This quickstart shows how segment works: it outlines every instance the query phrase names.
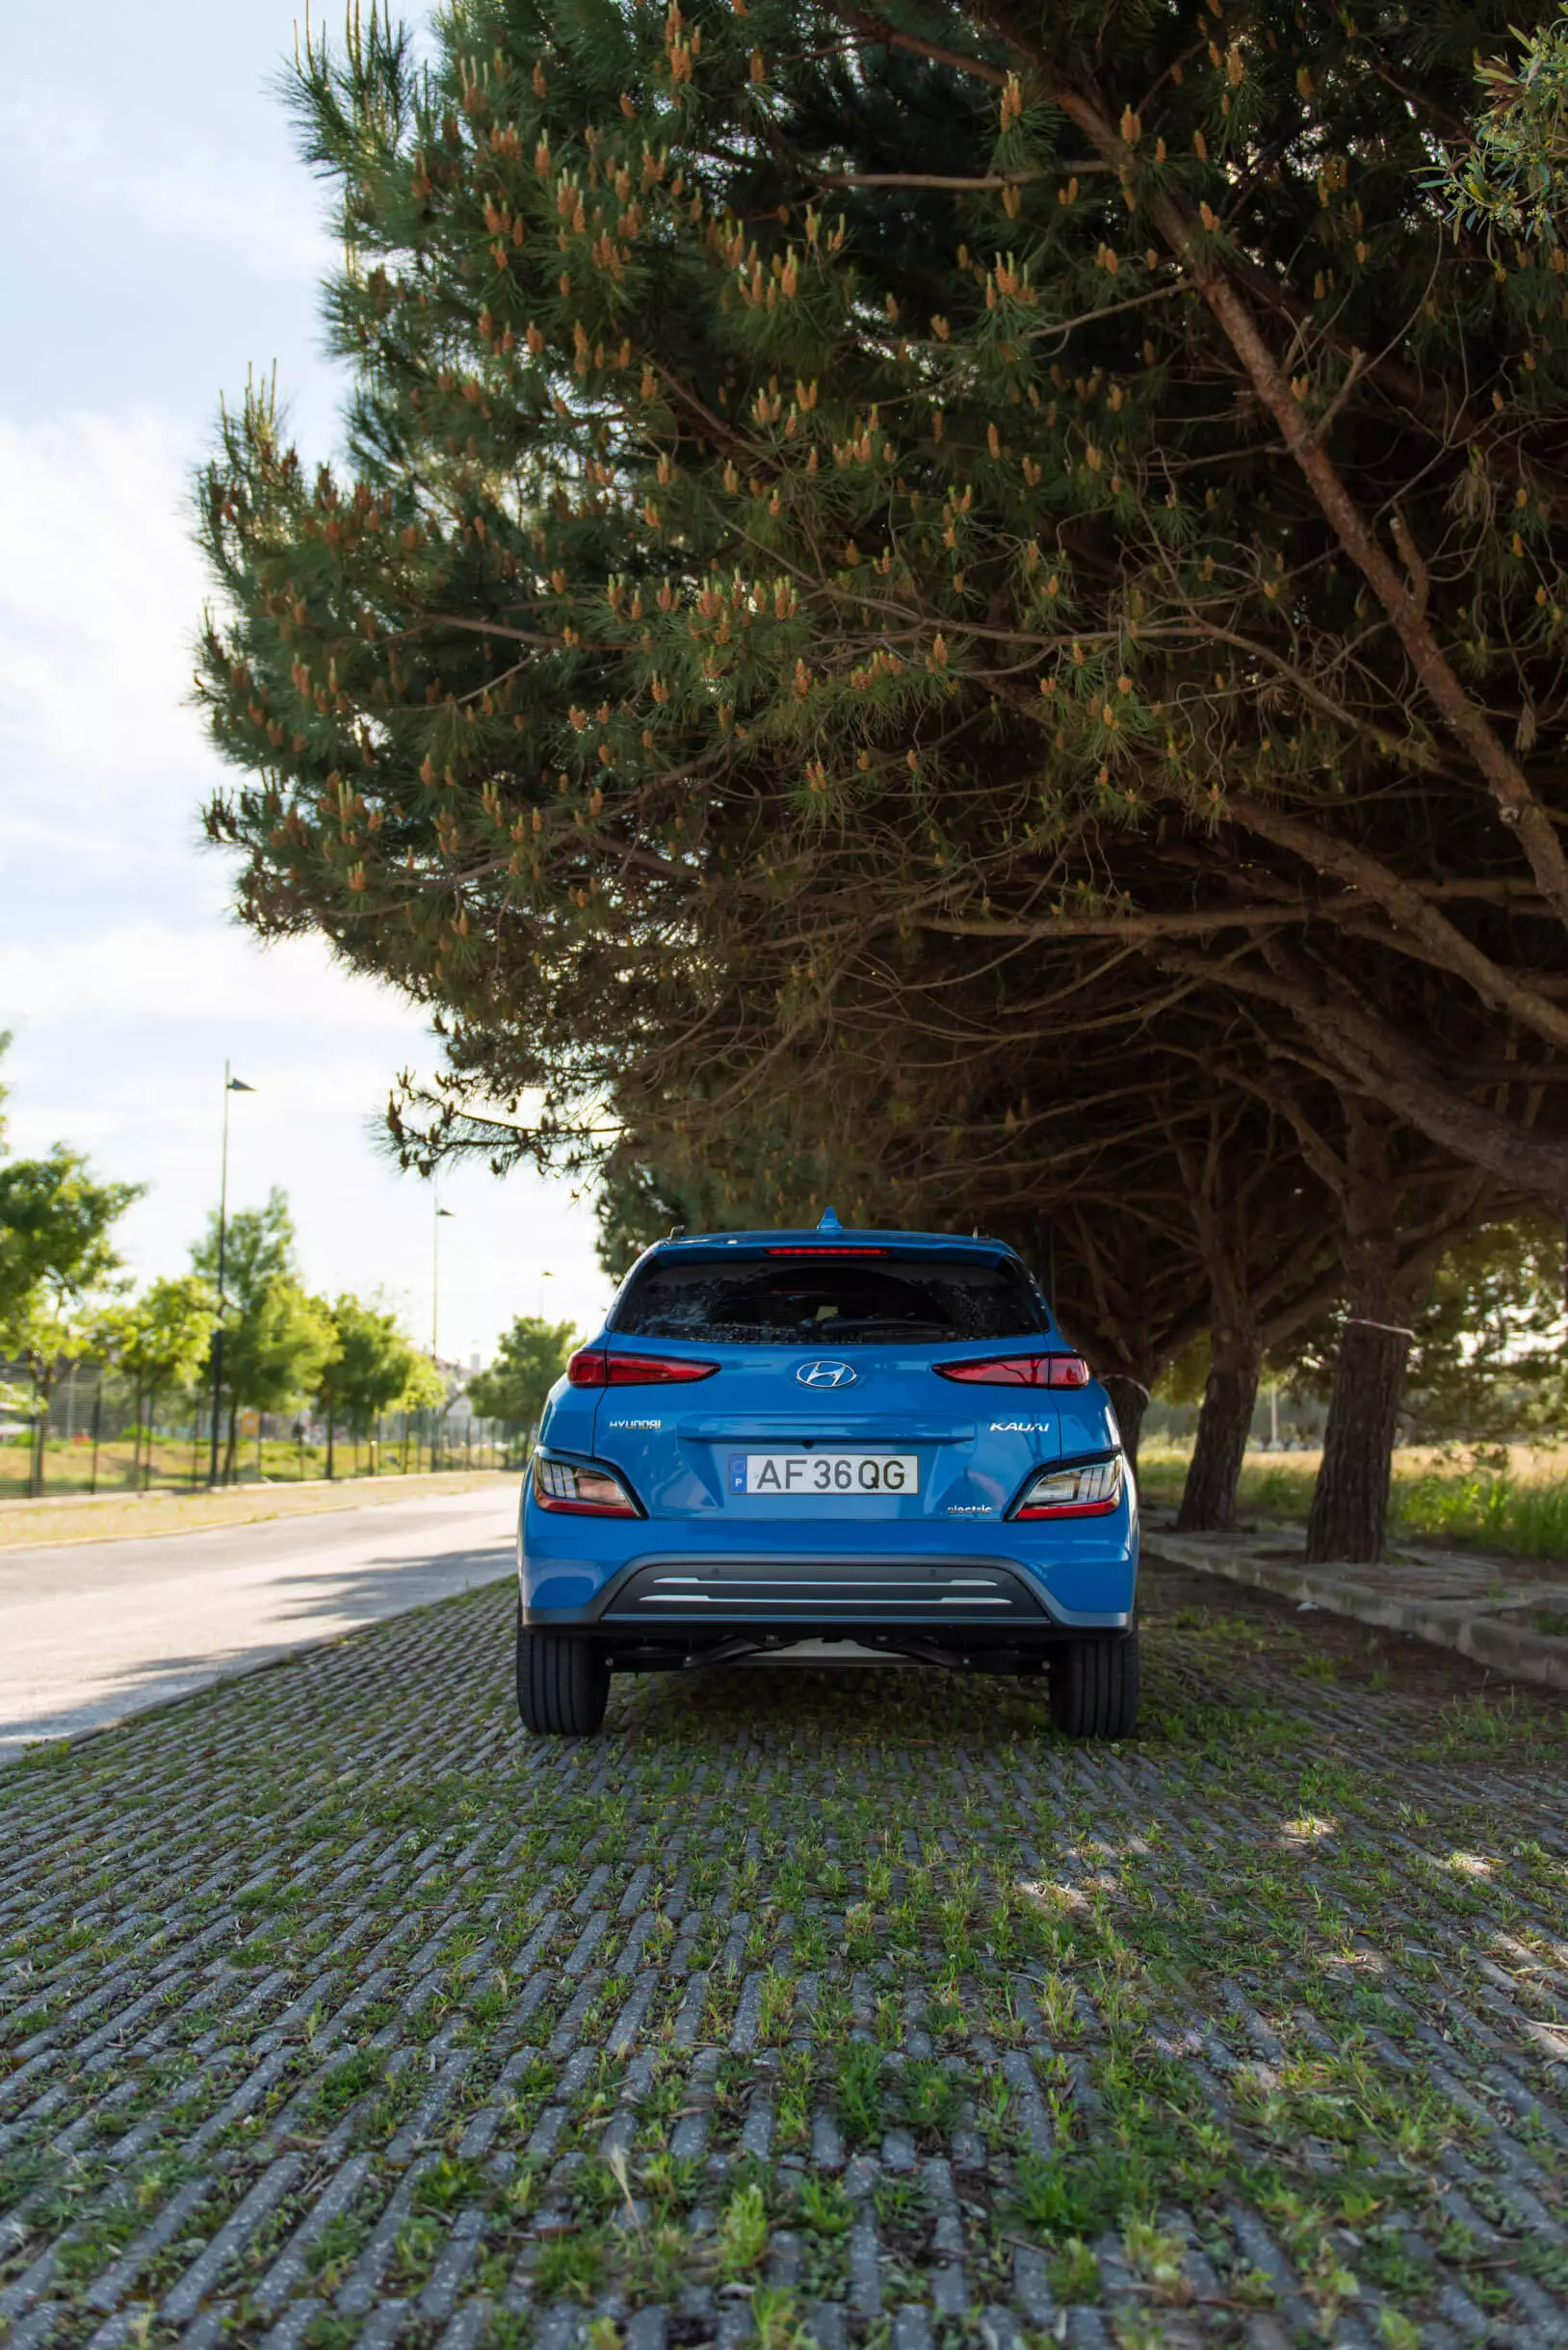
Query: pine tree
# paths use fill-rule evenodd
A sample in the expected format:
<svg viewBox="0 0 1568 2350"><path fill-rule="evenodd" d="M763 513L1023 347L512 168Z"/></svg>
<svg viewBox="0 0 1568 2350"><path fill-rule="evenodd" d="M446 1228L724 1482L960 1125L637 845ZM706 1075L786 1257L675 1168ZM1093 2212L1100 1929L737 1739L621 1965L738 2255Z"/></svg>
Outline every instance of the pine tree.
<svg viewBox="0 0 1568 2350"><path fill-rule="evenodd" d="M1505 36L1503 10L1324 12L1188 0L1138 12L671 5L666 13L462 0L428 75L379 19L301 58L298 95L309 156L339 191L348 259L329 295L335 347L355 372L348 466L306 468L259 394L230 418L205 486L206 541L226 607L206 632L202 685L220 744L249 778L212 808L212 831L246 849L245 910L263 931L322 927L345 955L437 1009L450 1070L433 1102L392 1110L411 1157L463 1140L581 1163L602 1153L606 1102L686 1147L779 1122L771 1088L789 1075L801 1117L834 1098L838 1061L883 1020L1007 975L1013 994L1104 999L1131 1036L1163 1005L1248 1007L1264 1050L1347 1100L1370 1094L1441 1152L1509 1187L1567 1199L1561 783L1550 750L1566 621L1558 555L1568 303L1561 252L1451 229L1430 167L1474 105L1473 46ZM521 1138L471 1110L534 1086L545 1107ZM882 1134L902 1131L891 1072Z"/></svg>
<svg viewBox="0 0 1568 2350"><path fill-rule="evenodd" d="M1564 622L1552 534L1566 327L1557 256L1454 242L1422 186L1431 139L1464 116L1476 17L1414 26L1393 6L1351 20L1184 5L1108 25L1099 10L914 22L768 6L629 18L605 4L562 16L519 5L459 8L428 79L380 23L302 60L300 93L311 157L340 184L352 256L330 298L336 345L356 368L351 479L306 471L251 398L207 482L208 545L236 616L208 634L205 684L221 743L258 781L214 810L214 828L248 847L248 910L264 928L321 923L348 953L450 1010L454 1072L572 1106L728 990L716 1043L745 1058L797 996L872 941L965 935L1061 946L1110 932L1264 1001L1446 1147L1543 1190L1568 1191L1568 1150L1412 1039L1408 995L1443 975L1449 1032L1472 1065L1561 1047L1568 1016L1535 973L1559 954L1568 875L1534 742L1552 703Z"/></svg>

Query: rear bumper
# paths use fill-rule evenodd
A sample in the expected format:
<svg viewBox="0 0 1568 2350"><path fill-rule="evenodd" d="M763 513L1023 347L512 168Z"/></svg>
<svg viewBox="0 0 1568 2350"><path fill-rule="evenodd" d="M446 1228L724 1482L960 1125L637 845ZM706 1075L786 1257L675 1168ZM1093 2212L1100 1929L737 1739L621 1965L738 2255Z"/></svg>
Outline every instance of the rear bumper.
<svg viewBox="0 0 1568 2350"><path fill-rule="evenodd" d="M857 1548L809 1547L797 1541L774 1550L690 1539L690 1530L649 1521L616 1525L556 1519L537 1525L538 1512L526 1509L519 1549L523 1621L537 1628L576 1629L681 1646L750 1632L837 1636L886 1629L938 1640L950 1632L1029 1644L1081 1631L1125 1631L1133 1619L1137 1554L1135 1516L1056 1530L1048 1552L1038 1533L1013 1544L1011 1527L990 1527L990 1540L954 1544L951 1526L928 1550L908 1543L908 1527L887 1526L887 1539Z"/></svg>

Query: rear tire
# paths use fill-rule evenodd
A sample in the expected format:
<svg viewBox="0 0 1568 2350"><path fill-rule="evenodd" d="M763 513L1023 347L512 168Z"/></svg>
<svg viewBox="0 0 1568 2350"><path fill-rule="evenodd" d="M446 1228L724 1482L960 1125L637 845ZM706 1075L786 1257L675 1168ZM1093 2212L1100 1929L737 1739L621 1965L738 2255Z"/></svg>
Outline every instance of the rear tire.
<svg viewBox="0 0 1568 2350"><path fill-rule="evenodd" d="M1074 1639L1054 1652L1049 1665L1051 1713L1057 1726L1070 1736L1106 1740L1129 1736L1137 1727L1139 1692L1138 1634L1134 1631L1118 1636Z"/></svg>
<svg viewBox="0 0 1568 2350"><path fill-rule="evenodd" d="M535 1735L586 1736L599 1731L606 1711L611 1669L598 1643L567 1634L526 1629L519 1620L516 1638L516 1690L518 1709L524 1727Z"/></svg>

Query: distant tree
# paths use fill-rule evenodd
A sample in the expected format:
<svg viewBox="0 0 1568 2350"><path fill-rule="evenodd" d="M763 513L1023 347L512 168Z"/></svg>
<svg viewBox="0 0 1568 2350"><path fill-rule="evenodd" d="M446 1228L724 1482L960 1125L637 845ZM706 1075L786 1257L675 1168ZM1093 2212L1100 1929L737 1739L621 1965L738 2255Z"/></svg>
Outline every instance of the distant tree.
<svg viewBox="0 0 1568 2350"><path fill-rule="evenodd" d="M122 1263L109 1237L115 1223L143 1192L144 1186L98 1182L82 1154L61 1143L40 1159L13 1161L0 1166L0 1346L27 1365L39 1408L30 1490L41 1491L44 1460L43 1436L50 1398L59 1374L87 1351L90 1340L87 1301L109 1283Z"/></svg>
<svg viewBox="0 0 1568 2350"><path fill-rule="evenodd" d="M143 1428L146 1427L144 1482L151 1481L151 1429L160 1394L194 1386L201 1374L218 1317L217 1292L198 1274L156 1279L140 1299L114 1302L97 1318L92 1334L93 1349L108 1356L133 1383L135 1393L133 1472L142 1459Z"/></svg>
<svg viewBox="0 0 1568 2350"><path fill-rule="evenodd" d="M1411 1318L1409 1368L1398 1423L1400 1442L1420 1444L1556 1440L1568 1433L1568 1369L1564 1362L1565 1318L1561 1283L1561 1233L1554 1217L1532 1210L1459 1240L1440 1264ZM1343 1332L1338 1314L1318 1318L1270 1357L1270 1370L1296 1394L1328 1400Z"/></svg>
<svg viewBox="0 0 1568 2350"><path fill-rule="evenodd" d="M450 1385L447 1375L428 1357L415 1353L412 1358L405 1383L389 1406L390 1410L405 1414L404 1468L407 1468L406 1421L409 1414L443 1411L450 1401Z"/></svg>
<svg viewBox="0 0 1568 2350"><path fill-rule="evenodd" d="M405 1412L431 1410L444 1406L448 1398L448 1381L437 1366L425 1356L414 1353L404 1385L388 1405L389 1409Z"/></svg>
<svg viewBox="0 0 1568 2350"><path fill-rule="evenodd" d="M323 1369L316 1397L327 1425L327 1477L333 1476L335 1423L341 1416L356 1440L369 1435L379 1416L394 1405L405 1390L419 1357L392 1311L369 1304L345 1292L330 1308L337 1345Z"/></svg>
<svg viewBox="0 0 1568 2350"><path fill-rule="evenodd" d="M237 1211L227 1216L224 1242L224 1276L226 1297L242 1308L274 1277L297 1278L296 1236L286 1193L274 1186L262 1208ZM192 1251L193 1268L216 1284L219 1248L218 1214L210 1214L207 1234Z"/></svg>
<svg viewBox="0 0 1568 2350"><path fill-rule="evenodd" d="M225 1295L222 1301L222 1395L228 1410L224 1478L233 1478L240 1410L277 1413L314 1394L336 1343L330 1309L304 1292L297 1274L294 1229L285 1193L274 1188L264 1208L238 1212L228 1219L224 1250ZM218 1218L214 1215L204 1240L192 1251L195 1271L216 1284L218 1258Z"/></svg>
<svg viewBox="0 0 1568 2350"><path fill-rule="evenodd" d="M472 1407L479 1416L528 1431L539 1420L551 1388L562 1374L577 1337L572 1323L549 1323L533 1317L518 1317L501 1341L495 1364L470 1380L468 1392Z"/></svg>

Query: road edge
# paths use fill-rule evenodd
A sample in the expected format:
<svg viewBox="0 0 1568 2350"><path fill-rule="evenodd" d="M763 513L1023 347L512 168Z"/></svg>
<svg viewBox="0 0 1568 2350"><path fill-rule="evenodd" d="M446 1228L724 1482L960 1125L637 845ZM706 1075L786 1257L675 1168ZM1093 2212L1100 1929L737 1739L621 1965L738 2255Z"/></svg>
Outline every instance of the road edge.
<svg viewBox="0 0 1568 2350"><path fill-rule="evenodd" d="M318 1634L216 1673L196 1686L132 1708L109 1719L78 1730L45 1734L28 1742L11 1759L0 1758L0 1773L36 1764L34 1758L86 1743L162 1712L205 1697L216 1690L292 1662L314 1652L366 1636L390 1624L471 1598L475 1592L516 1578L514 1561L498 1577L386 1614L338 1632Z"/></svg>

